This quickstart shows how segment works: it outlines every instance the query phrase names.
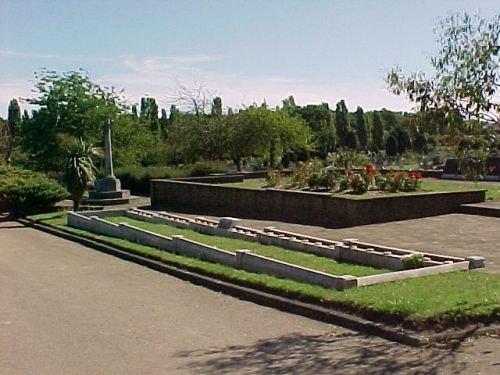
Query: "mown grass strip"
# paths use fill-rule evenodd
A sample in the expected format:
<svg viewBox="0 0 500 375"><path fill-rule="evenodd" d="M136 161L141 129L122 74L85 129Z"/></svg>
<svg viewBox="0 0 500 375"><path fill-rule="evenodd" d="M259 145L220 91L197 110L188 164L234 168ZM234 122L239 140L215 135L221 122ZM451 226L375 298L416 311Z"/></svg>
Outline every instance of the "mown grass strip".
<svg viewBox="0 0 500 375"><path fill-rule="evenodd" d="M242 249L246 249L263 256L334 275L366 276L390 272L392 271L388 269L382 269L360 265L338 262L333 259L328 258L268 245L247 241L203 234L190 230L186 230L166 225L150 223L125 217L109 217L105 220L115 223L126 222L133 226L170 237L174 235L182 235L188 239L221 249L232 252Z"/></svg>
<svg viewBox="0 0 500 375"><path fill-rule="evenodd" d="M459 323L472 320L477 321L500 321L500 275L477 272L455 272L398 281L342 291L332 290L261 274L256 274L216 264L201 261L197 259L164 252L116 238L96 235L66 226L66 213L53 213L30 216L31 219L89 238L93 238L128 248L140 254L153 254L170 263L197 269L207 274L261 286L278 291L311 298L324 303L330 303L367 314L387 314L394 318L394 322L401 321L413 322L417 325L428 325L437 323L446 324L452 322Z"/></svg>

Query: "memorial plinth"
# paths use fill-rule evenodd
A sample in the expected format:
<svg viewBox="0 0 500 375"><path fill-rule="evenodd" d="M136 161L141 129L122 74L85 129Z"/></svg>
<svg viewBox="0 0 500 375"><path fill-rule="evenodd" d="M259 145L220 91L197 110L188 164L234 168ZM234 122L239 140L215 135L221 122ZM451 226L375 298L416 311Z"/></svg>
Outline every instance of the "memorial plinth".
<svg viewBox="0 0 500 375"><path fill-rule="evenodd" d="M95 188L96 189L89 192L89 198L83 202L90 205L98 205L102 206L128 204L131 198L129 190L122 190L120 180L114 177L111 141L111 125L108 117L104 122L103 130L104 140L104 177L96 181Z"/></svg>

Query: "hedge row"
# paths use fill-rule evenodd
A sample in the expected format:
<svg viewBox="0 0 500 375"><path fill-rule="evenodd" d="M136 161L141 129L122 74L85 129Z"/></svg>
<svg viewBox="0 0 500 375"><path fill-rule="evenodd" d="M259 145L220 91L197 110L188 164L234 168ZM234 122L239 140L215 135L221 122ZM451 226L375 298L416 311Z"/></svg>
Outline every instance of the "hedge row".
<svg viewBox="0 0 500 375"><path fill-rule="evenodd" d="M199 162L192 165L185 166L149 167L134 166L130 167L123 167L115 169L115 176L121 180L122 188L131 190L132 194L145 196L149 196L150 192L150 179L163 179L189 177L197 177L206 176L212 173L223 173L228 171L228 165L224 162Z"/></svg>

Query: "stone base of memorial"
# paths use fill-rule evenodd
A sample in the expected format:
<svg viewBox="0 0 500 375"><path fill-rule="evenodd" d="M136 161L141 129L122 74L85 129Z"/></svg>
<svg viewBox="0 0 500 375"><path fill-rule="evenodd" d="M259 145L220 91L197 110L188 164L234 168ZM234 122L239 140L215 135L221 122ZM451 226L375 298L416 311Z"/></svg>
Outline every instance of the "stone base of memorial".
<svg viewBox="0 0 500 375"><path fill-rule="evenodd" d="M85 204L92 205L105 206L127 204L131 201L129 200L135 198L130 195L130 190L121 190L121 184L119 179L109 177L97 180L94 190L89 191L89 197L82 202Z"/></svg>

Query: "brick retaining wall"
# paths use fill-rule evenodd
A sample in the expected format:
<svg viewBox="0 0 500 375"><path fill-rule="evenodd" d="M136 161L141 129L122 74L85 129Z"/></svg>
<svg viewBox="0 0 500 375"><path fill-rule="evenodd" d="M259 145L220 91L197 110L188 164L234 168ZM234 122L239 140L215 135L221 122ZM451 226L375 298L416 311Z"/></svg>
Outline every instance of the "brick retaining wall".
<svg viewBox="0 0 500 375"><path fill-rule="evenodd" d="M367 199L354 199L342 197L333 197L328 193L319 193L270 189L246 189L210 184L205 184L173 180L156 180L151 180L151 203L153 207L174 209L183 212L199 212L221 216L236 216L242 218L273 220L330 227L346 227L425 217L458 212L460 204L481 202L485 200L485 190L475 190L456 192L417 193L394 196L380 196Z"/></svg>

